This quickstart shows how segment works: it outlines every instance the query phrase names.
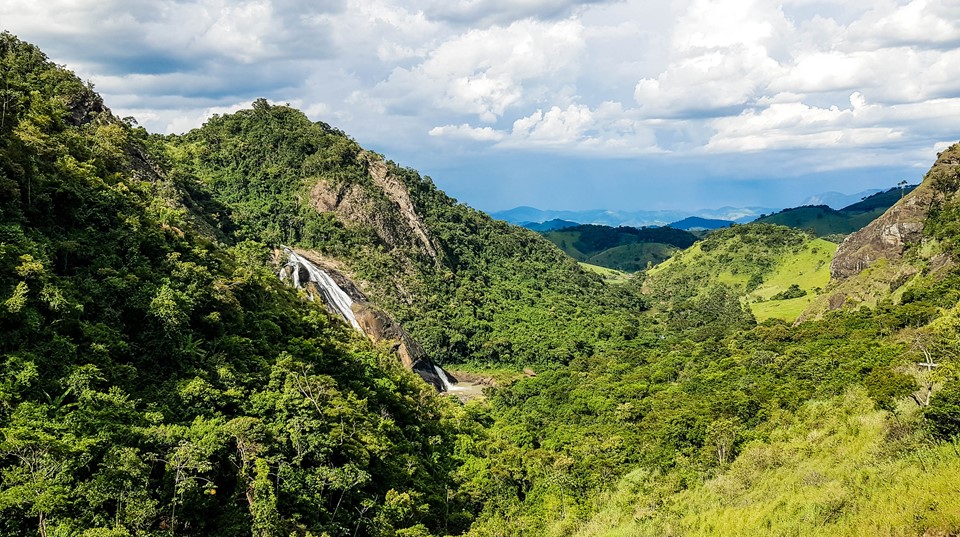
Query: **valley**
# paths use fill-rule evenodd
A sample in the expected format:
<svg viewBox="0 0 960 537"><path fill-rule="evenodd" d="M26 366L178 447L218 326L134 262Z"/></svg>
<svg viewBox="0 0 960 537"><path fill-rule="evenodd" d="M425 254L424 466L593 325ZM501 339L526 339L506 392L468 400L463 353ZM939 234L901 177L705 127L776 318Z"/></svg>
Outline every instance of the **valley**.
<svg viewBox="0 0 960 537"><path fill-rule="evenodd" d="M89 84L6 31L0 35L3 111L0 142L0 535L334 537L724 535L951 535L960 533L960 347L960 143L944 148L918 186L884 191L845 208L801 207L733 226L655 227L547 226L539 232L498 220L448 196L430 178L370 150L336 127L262 98L182 134L158 134L115 116ZM770 209L747 214L703 214L701 219L756 218Z"/></svg>

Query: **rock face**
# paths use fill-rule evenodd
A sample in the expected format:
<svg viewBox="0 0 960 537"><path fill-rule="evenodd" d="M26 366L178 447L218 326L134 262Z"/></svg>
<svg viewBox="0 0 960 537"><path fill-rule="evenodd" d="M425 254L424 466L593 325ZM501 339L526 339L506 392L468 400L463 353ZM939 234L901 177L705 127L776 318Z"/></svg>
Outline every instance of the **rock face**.
<svg viewBox="0 0 960 537"><path fill-rule="evenodd" d="M913 285L917 276L932 277L945 273L956 264L951 255L943 250L937 239L929 236L925 231L931 209L960 194L953 183L944 183L943 177L956 176L960 160L960 144L955 144L938 155L938 159L919 186L896 203L881 216L860 230L850 235L839 247L831 263L831 280L826 293L815 300L799 318L797 322L819 317L828 311L866 305L871 306L894 296L899 289Z"/></svg>
<svg viewBox="0 0 960 537"><path fill-rule="evenodd" d="M840 245L830 267L832 279L839 280L847 278L861 272L879 259L895 260L900 258L908 245L921 242L924 222L932 201L932 189L921 185L882 215L859 231L848 236Z"/></svg>
<svg viewBox="0 0 960 537"><path fill-rule="evenodd" d="M881 216L859 231L848 236L840 246L831 264L831 280L844 280L859 273L879 260L884 259L893 262L899 261L908 246L920 243L923 237L924 223L937 194L931 179L940 171L956 167L960 162L960 144L956 144L938 155L938 159L921 185L907 195Z"/></svg>
<svg viewBox="0 0 960 537"><path fill-rule="evenodd" d="M404 366L413 371L439 391L443 390L445 386L443 380L439 377L437 367L427 355L420 344L411 338L409 334L386 313L378 309L368 302L355 302L353 308L363 333L375 343L388 342L391 346L391 352L396 355Z"/></svg>
<svg viewBox="0 0 960 537"><path fill-rule="evenodd" d="M382 242L391 248L402 247L413 247L434 260L438 261L438 252L421 217L417 212L406 185L390 171L383 159L369 152L362 152L359 157L366 167L373 188L364 188L357 184L344 183L339 185L329 181L318 181L310 191L310 203L320 212L334 212L342 221L371 227Z"/></svg>
<svg viewBox="0 0 960 537"><path fill-rule="evenodd" d="M341 316L376 344L386 343L405 367L412 370L439 391L443 391L446 385L440 374L450 375L434 364L420 345L389 315L372 304L349 278L321 261L319 257L305 252L286 249L283 253L275 252L276 260L285 263L278 273L281 279L289 281L299 288L305 289L312 299L321 298L331 312Z"/></svg>

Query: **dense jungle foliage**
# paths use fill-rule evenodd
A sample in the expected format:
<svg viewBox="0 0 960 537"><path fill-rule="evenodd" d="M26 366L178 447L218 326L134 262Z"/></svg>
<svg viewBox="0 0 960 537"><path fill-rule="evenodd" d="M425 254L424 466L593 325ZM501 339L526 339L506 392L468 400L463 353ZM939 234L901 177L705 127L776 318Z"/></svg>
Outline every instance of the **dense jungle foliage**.
<svg viewBox="0 0 960 537"><path fill-rule="evenodd" d="M228 248L199 233L188 217L177 182L154 173L146 132L113 118L90 89L32 47L2 33L0 51L4 81L4 111L0 125L0 351L0 535L191 535L388 534L406 528L409 535L462 530L469 521L452 490L450 472L455 466L456 412L391 357L356 337L352 331L282 286L267 266L266 247L244 241Z"/></svg>
<svg viewBox="0 0 960 537"><path fill-rule="evenodd" d="M638 283L609 287L534 233L499 223L450 199L414 171L388 164L389 172L405 187L435 255L416 236L371 173L377 161L341 132L289 108L257 101L252 109L211 119L205 127L179 137L156 136L111 115L91 88L6 32L0 35L0 409L0 534L97 537L200 535L427 537L433 535L946 535L960 533L960 379L960 270L928 271L893 300L796 324L772 318L758 322L743 293L813 291L812 283L787 269L818 270L826 241L776 225L739 226L714 233L648 277L655 309L644 311ZM280 283L269 263L270 248L281 243L310 247L343 264L440 359L535 368L537 374L487 389L486 398L463 403L436 393L389 354ZM956 250L958 169L933 177L939 194L924 233ZM342 212L317 213L317 184L376 213L365 219ZM804 298L766 300L766 306Z"/></svg>

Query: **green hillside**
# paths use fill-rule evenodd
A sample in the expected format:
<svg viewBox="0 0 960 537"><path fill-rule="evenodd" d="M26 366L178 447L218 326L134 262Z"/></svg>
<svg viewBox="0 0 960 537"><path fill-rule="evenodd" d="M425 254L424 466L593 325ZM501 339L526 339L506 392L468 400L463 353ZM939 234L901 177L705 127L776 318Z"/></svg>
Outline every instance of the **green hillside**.
<svg viewBox="0 0 960 537"><path fill-rule="evenodd" d="M697 236L687 231L667 227L657 228L635 228L624 226L615 228L601 225L580 225L542 233L545 238L556 245L568 255L579 261L627 272L635 272L660 263L670 257L674 252L690 246L697 240Z"/></svg>
<svg viewBox="0 0 960 537"><path fill-rule="evenodd" d="M812 237L804 232L781 226L766 224L748 224L718 231L686 250L648 271L645 287L654 299L670 309L689 300L703 296L710 287L703 282L725 285L744 301L758 322L772 318L794 321L830 280L829 265L836 245L828 241ZM799 290L788 294L792 285Z"/></svg>
<svg viewBox="0 0 960 537"><path fill-rule="evenodd" d="M605 507L587 524L574 533L577 537L689 535L785 535L837 536L937 534L936 528L960 527L960 499L952 477L960 473L956 440L942 445L917 445L923 436L915 433L920 423L915 406L903 405L896 415L877 410L862 391L852 390L841 397L808 403L796 414L777 424L777 433L769 438L746 443L736 461L709 478L681 491L658 475L637 470L624 478L615 490L602 500ZM897 458L894 454L913 449L914 456ZM663 497L670 498L670 505L663 505Z"/></svg>
<svg viewBox="0 0 960 537"><path fill-rule="evenodd" d="M904 196L912 191L917 185L911 185L903 188L894 188L874 194L855 204L836 210L824 205L808 206L786 209L777 213L759 218L755 222L781 225L809 231L820 237L835 235L845 235L861 229L881 215Z"/></svg>
<svg viewBox="0 0 960 537"><path fill-rule="evenodd" d="M241 238L313 249L334 260L359 283L376 303L394 315L434 358L442 362L468 361L517 365L563 363L614 342L601 334L621 334L645 308L636 288L606 285L599 276L583 269L537 233L493 219L450 198L414 170L401 167L363 149L343 133L324 124L310 122L301 111L260 101L251 109L213 118L198 130L160 140L176 174L197 185L231 216L221 226ZM593 300L580 302L573 298L585 296Z"/></svg>

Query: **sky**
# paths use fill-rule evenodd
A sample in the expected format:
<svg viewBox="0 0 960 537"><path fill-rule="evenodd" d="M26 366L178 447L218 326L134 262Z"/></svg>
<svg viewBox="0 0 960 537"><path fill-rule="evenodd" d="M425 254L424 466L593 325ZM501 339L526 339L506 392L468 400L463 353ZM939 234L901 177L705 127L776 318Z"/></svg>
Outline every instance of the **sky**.
<svg viewBox="0 0 960 537"><path fill-rule="evenodd" d="M32 43L94 85L117 116L132 116L151 132L177 133L201 126L207 117L249 107L257 97L299 108L311 117L342 129L363 145L402 165L415 168L460 201L489 212L526 204L544 209L691 209L737 206L787 207L799 204L810 195L830 191L846 193L918 182L941 150L960 138L960 0L871 1L649 0L0 0L0 27Z"/></svg>

